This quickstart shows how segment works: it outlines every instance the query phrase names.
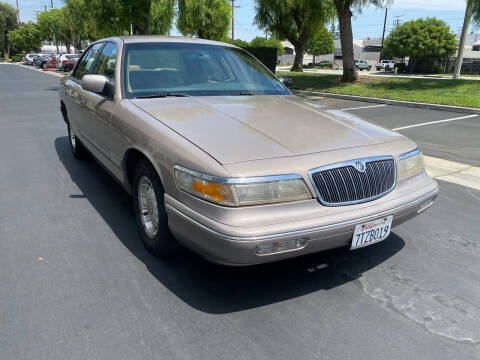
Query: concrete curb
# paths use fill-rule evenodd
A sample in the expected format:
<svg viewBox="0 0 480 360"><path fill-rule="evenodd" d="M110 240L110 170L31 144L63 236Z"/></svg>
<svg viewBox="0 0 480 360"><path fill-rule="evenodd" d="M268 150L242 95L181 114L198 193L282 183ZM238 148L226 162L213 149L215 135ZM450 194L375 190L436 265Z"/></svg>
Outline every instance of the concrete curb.
<svg viewBox="0 0 480 360"><path fill-rule="evenodd" d="M300 95L325 97L356 101L360 101L374 103L393 105L427 109L434 110L454 112L472 114L480 114L480 109L456 106L443 105L426 103L411 102L405 101L386 99L375 98L358 96L329 93L297 90L290 90L295 94Z"/></svg>
<svg viewBox="0 0 480 360"><path fill-rule="evenodd" d="M13 65L39 72L45 74L61 78L67 74L56 73L58 72L52 71L44 71L41 69L36 68L32 66L24 65L20 63L10 63Z"/></svg>

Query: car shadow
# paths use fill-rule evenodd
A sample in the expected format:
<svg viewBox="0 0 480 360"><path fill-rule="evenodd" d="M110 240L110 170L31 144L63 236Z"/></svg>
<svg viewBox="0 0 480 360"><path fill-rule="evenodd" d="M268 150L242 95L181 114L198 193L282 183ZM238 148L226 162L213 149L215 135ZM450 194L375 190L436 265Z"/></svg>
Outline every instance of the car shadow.
<svg viewBox="0 0 480 360"><path fill-rule="evenodd" d="M185 303L198 310L213 314L224 314L262 306L320 291L326 291L358 279L363 273L385 261L401 250L405 246L404 240L392 233L387 240L375 245L352 252L342 249L316 254L308 255L285 261L248 267L228 267L208 263L196 255L186 250L172 258L158 259L154 257L144 249L139 236L133 210L131 198L115 180L92 158L79 161L71 154L67 136L55 139L55 147L60 160L82 194L71 194L70 198L86 198L129 251L141 261L155 278Z"/></svg>

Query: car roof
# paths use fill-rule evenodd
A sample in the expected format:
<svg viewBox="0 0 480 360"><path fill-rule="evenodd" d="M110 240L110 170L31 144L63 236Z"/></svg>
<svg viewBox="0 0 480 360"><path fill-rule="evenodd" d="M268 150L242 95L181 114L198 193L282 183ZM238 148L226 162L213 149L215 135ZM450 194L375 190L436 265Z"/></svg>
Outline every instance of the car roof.
<svg viewBox="0 0 480 360"><path fill-rule="evenodd" d="M125 44L134 43L148 43L152 42L159 43L163 42L168 43L178 42L183 43L204 44L222 46L236 47L234 45L217 41L196 38L177 36L148 35L137 35L133 36L123 36L101 39L96 42L105 41L112 39L118 39L122 40Z"/></svg>

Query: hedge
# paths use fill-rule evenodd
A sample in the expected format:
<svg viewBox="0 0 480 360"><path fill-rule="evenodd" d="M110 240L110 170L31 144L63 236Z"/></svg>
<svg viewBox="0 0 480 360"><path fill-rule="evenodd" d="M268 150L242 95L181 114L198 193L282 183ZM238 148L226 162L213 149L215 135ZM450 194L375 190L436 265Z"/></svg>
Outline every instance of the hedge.
<svg viewBox="0 0 480 360"><path fill-rule="evenodd" d="M277 60L277 48L273 47L246 47L245 50L249 52L264 64L268 69L274 73L276 68Z"/></svg>
<svg viewBox="0 0 480 360"><path fill-rule="evenodd" d="M12 61L15 62L19 62L21 61L24 56L25 58L25 54L15 54L17 55L12 55Z"/></svg>

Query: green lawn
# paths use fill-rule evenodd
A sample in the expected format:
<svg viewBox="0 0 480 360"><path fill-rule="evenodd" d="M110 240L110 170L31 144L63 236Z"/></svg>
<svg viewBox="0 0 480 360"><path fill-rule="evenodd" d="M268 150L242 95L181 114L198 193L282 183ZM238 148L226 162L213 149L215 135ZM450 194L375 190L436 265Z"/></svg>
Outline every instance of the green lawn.
<svg viewBox="0 0 480 360"><path fill-rule="evenodd" d="M371 97L409 101L461 106L480 108L480 81L476 80L453 80L431 79L379 77L360 76L358 82L351 84L345 84L340 81L341 77L337 75L305 73L281 72L277 72L277 76L286 76L292 78L293 82L292 89L333 93Z"/></svg>

